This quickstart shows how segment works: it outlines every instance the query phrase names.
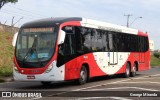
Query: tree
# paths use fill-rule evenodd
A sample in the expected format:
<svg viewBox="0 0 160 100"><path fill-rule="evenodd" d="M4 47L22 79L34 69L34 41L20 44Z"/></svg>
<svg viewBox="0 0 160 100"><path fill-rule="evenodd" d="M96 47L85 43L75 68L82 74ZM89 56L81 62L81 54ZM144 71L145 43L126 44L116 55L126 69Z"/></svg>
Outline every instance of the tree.
<svg viewBox="0 0 160 100"><path fill-rule="evenodd" d="M0 10L5 4L10 2L11 3L15 3L19 1L17 0L0 0Z"/></svg>

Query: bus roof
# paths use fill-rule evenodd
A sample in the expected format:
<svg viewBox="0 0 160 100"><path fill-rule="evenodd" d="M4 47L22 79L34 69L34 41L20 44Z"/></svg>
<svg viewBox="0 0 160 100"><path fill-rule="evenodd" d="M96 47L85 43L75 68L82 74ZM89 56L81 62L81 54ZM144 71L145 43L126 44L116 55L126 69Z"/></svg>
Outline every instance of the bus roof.
<svg viewBox="0 0 160 100"><path fill-rule="evenodd" d="M136 34L136 36L139 31L136 29L129 28L125 26L118 25L105 22L95 20L83 18L81 23L83 27L84 26L88 27L99 28L109 30L120 32L125 33Z"/></svg>
<svg viewBox="0 0 160 100"><path fill-rule="evenodd" d="M100 21L93 20L80 17L55 17L53 18L49 18L38 20L33 21L26 23L23 25L22 24L22 28L29 28L33 27L31 28L38 27L50 27L54 26L58 23L60 24L65 22L74 21L80 21L81 25L86 27L99 28L104 28L104 29L106 28L108 30L112 30L116 31L116 30L120 31L124 33L137 34L139 31L135 29L129 28L125 26L118 25L104 22Z"/></svg>
<svg viewBox="0 0 160 100"><path fill-rule="evenodd" d="M33 27L31 28L38 27L44 27L44 26L48 27L55 26L56 23L60 23L59 24L70 21L82 21L82 18L80 17L56 17L54 18L49 18L37 20L26 23L22 25L22 28L29 28Z"/></svg>

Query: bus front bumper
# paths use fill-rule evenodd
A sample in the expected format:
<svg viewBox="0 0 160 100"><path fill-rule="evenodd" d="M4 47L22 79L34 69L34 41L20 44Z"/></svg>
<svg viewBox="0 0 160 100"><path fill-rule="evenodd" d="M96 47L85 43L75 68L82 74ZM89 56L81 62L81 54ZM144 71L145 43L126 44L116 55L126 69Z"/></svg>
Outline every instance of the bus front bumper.
<svg viewBox="0 0 160 100"><path fill-rule="evenodd" d="M55 75L52 73L46 73L35 75L29 75L18 73L14 70L13 71L13 77L15 81L64 81L64 77L62 76L57 77L57 75Z"/></svg>

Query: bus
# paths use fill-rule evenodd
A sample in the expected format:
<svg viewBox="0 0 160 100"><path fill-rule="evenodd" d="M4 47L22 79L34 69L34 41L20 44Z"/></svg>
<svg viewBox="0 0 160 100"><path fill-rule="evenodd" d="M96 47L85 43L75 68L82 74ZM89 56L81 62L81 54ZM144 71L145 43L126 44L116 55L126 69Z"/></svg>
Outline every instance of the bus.
<svg viewBox="0 0 160 100"><path fill-rule="evenodd" d="M84 84L91 78L99 76L106 76L111 75L120 74L127 78L128 77L134 77L137 71L148 70L150 69L150 55L148 34L135 29L127 28L127 27L99 21L84 18L80 17L58 17L56 18L48 18L29 22L22 25L18 33L16 41L14 57L14 61L13 74L14 80L19 81L38 81L45 85L52 82L61 81L75 80L78 84Z"/></svg>

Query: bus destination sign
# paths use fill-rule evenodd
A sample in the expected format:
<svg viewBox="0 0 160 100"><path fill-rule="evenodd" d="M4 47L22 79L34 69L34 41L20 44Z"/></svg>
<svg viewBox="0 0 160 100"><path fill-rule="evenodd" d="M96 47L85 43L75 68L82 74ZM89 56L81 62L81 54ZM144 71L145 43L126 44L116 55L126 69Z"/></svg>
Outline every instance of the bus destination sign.
<svg viewBox="0 0 160 100"><path fill-rule="evenodd" d="M24 32L53 32L53 28L26 28L25 27Z"/></svg>

